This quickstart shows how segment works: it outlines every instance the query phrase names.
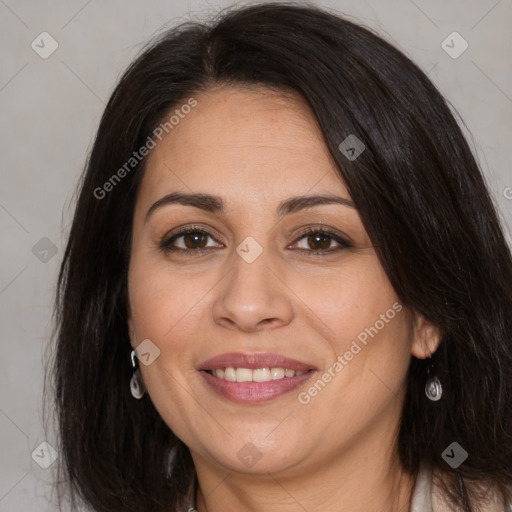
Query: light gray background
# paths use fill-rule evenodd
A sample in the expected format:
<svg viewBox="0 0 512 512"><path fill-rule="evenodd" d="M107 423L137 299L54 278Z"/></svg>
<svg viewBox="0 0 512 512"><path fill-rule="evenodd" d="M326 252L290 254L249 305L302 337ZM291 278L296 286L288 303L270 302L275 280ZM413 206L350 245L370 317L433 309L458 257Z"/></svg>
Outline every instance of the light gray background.
<svg viewBox="0 0 512 512"><path fill-rule="evenodd" d="M56 510L49 500L53 466L44 470L31 458L31 453L46 439L41 418L41 405L44 355L49 338L54 287L71 213L72 195L105 104L120 74L148 39L162 28L192 18L203 18L232 3L227 1L197 1L159 0L135 1L63 0L42 1L0 0L0 30L1 50L0 85L1 131L0 204L1 256L0 279L0 326L2 355L0 359L0 511ZM459 113L469 129L470 143L478 157L490 188L507 226L509 242L512 223L511 121L512 117L512 77L510 63L512 0L370 0L327 0L316 3L346 14L373 28L407 54L426 72ZM42 31L48 31L60 46L49 58L43 60L30 46ZM468 49L456 60L445 53L440 43L455 30L469 43ZM57 253L44 264L32 251L33 245L45 236L57 247Z"/></svg>

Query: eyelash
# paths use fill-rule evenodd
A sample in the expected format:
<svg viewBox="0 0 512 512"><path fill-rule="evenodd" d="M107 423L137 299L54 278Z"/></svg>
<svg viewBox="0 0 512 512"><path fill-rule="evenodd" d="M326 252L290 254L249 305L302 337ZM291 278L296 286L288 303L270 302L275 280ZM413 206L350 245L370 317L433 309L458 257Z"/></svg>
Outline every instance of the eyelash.
<svg viewBox="0 0 512 512"><path fill-rule="evenodd" d="M182 236L189 234L199 234L208 236L215 240L212 234L201 228L191 226L180 231L167 238L163 238L159 246L162 251L175 253L179 252L187 256L199 256L212 248L207 248L185 249L173 247L172 243ZM320 256L339 252L341 250L354 247L349 242L340 236L332 232L321 229L315 229L313 228L301 233L296 240L296 242L308 236L315 235L319 235L325 237L330 238L340 245L336 249L318 250L296 249L308 256Z"/></svg>

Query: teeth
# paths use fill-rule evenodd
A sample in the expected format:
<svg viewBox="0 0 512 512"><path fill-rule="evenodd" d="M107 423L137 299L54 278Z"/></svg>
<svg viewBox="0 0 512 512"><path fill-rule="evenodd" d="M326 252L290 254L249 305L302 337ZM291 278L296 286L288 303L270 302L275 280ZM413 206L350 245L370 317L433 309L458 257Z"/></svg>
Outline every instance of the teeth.
<svg viewBox="0 0 512 512"><path fill-rule="evenodd" d="M236 371L236 378L237 382L251 382L253 379L253 372L251 369L241 368L237 368Z"/></svg>
<svg viewBox="0 0 512 512"><path fill-rule="evenodd" d="M273 380L280 379L284 378L285 374L285 370L282 368L271 368L270 373L271 371L271 376Z"/></svg>
<svg viewBox="0 0 512 512"><path fill-rule="evenodd" d="M271 380L270 368L262 368L260 369L256 369L252 370L252 380L255 382L265 382Z"/></svg>
<svg viewBox="0 0 512 512"><path fill-rule="evenodd" d="M225 369L223 379L234 382L237 380L236 377L236 373L234 368L230 367ZM215 373L217 377L223 378L220 375L220 374ZM215 370L215 372L219 371L218 370ZM221 373L223 371L221 370L220 370Z"/></svg>
<svg viewBox="0 0 512 512"><path fill-rule="evenodd" d="M304 371L296 371L289 369L276 367L268 368L268 367L256 369L240 368L229 367L222 369L216 369L211 371L212 374L218 378L233 382L264 382L281 379L286 377L289 378L301 375L305 373Z"/></svg>

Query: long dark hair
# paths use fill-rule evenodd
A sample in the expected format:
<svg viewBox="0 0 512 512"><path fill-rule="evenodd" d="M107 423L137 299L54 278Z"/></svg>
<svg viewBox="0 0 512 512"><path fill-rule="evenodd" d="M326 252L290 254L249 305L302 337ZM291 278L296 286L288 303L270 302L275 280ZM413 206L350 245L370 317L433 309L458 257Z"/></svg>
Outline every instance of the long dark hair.
<svg viewBox="0 0 512 512"><path fill-rule="evenodd" d="M115 182L111 180L174 108L216 85L260 85L282 91L297 90L311 106L327 145L395 291L404 305L423 315L442 331L442 342L432 358L444 390L443 399L434 403L425 398L425 361L411 357L397 449L404 469L416 477L423 466L442 471L445 496L465 511L477 510L479 481L493 485L509 500L512 470L512 258L480 170L449 105L423 72L407 57L368 29L318 7L278 3L268 3L228 10L206 24L188 22L164 33L150 44L122 76L105 109L80 185L73 222L59 275L55 314L56 343L52 373L59 430L62 480L68 482L72 500L82 499L98 511L181 511L198 487L189 449L168 429L147 395L140 402L130 396L130 346L127 323L127 276L134 206L146 159L142 159ZM454 440L469 453L467 460L453 471L441 455ZM363 141L366 150L356 159L349 160L338 147L351 133Z"/></svg>

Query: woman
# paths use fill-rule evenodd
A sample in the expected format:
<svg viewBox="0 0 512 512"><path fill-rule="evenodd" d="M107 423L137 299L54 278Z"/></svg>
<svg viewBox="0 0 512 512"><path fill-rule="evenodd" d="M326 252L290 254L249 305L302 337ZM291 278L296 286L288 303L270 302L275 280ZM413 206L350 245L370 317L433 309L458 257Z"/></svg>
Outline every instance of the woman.
<svg viewBox="0 0 512 512"><path fill-rule="evenodd" d="M266 3L227 12L209 25L188 23L167 32L142 53L121 78L106 108L82 180L73 223L60 274L57 307L58 332L54 373L63 460L61 480L71 483L71 493L98 511L266 510L361 511L504 510L510 506L512 473L512 260L480 170L446 102L425 75L407 57L367 29L318 8Z"/></svg>

